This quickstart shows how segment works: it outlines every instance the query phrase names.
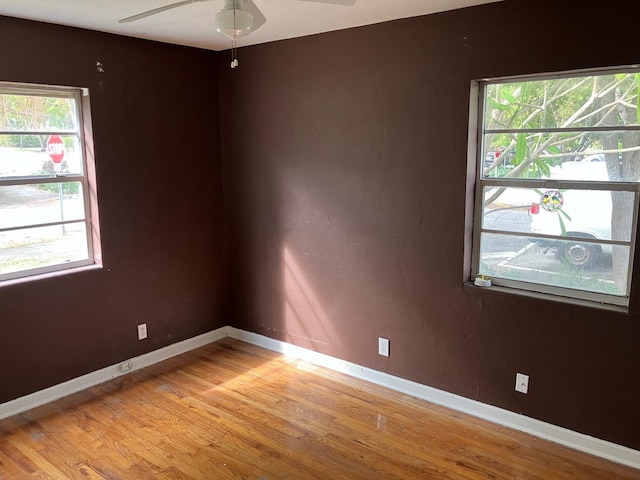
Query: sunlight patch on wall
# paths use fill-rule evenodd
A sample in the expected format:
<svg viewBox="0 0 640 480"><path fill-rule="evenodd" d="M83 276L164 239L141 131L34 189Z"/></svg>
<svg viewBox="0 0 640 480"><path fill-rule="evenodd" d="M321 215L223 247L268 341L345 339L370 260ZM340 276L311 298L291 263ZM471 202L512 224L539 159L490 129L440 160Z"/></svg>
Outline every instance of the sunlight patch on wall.
<svg viewBox="0 0 640 480"><path fill-rule="evenodd" d="M321 300L316 292L292 252L290 247L286 246L283 253L284 290L285 295L284 316L284 324L288 341L307 348L315 349L320 345L329 345L336 344L339 340L334 327L322 304Z"/></svg>

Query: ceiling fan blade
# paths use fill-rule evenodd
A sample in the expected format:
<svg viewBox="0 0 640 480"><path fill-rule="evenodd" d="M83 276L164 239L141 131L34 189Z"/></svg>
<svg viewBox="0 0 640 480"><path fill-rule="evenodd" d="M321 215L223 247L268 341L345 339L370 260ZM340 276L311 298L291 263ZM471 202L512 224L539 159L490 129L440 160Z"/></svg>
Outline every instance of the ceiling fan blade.
<svg viewBox="0 0 640 480"><path fill-rule="evenodd" d="M320 3L336 5L345 6L353 6L358 1L356 0L302 0L300 1L304 1L316 3Z"/></svg>
<svg viewBox="0 0 640 480"><path fill-rule="evenodd" d="M178 2L174 3L153 9L130 16L119 20L119 23L127 23L131 22L153 15L172 9L189 4L197 2L205 1L207 0L185 0Z"/></svg>
<svg viewBox="0 0 640 480"><path fill-rule="evenodd" d="M251 30L254 31L261 27L266 22L266 18L260 10L253 0L244 0L242 8L248 12L253 16L253 26Z"/></svg>

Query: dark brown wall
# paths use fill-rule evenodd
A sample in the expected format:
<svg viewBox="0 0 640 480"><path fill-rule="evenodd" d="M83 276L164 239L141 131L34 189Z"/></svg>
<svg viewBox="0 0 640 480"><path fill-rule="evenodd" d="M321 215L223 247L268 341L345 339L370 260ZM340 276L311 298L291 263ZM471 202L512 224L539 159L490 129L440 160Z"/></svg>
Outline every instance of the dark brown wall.
<svg viewBox="0 0 640 480"><path fill-rule="evenodd" d="M214 53L109 35L0 17L0 80L79 86L90 88L95 147L104 269L0 288L0 403L225 325L222 317L224 244L217 74ZM136 324L147 322L149 339L138 342ZM97 71L96 62L103 64L104 73Z"/></svg>
<svg viewBox="0 0 640 480"><path fill-rule="evenodd" d="M640 391L640 319L630 315L462 287L469 90L471 79L640 62L636 30L620 22L638 15L636 2L610 2L594 8L581 1L503 1L503 3L240 49L240 67L229 71L226 57L220 59L228 243L230 302L229 318L234 325L561 426L639 449L640 413L637 408ZM517 371L531 375L529 395L513 391ZM377 336L391 338L391 357L386 359L377 355Z"/></svg>

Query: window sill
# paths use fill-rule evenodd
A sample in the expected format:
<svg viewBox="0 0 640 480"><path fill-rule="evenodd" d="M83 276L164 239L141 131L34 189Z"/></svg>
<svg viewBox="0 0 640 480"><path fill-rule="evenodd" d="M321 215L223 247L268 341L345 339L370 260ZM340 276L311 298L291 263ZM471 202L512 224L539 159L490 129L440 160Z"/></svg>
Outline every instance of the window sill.
<svg viewBox="0 0 640 480"><path fill-rule="evenodd" d="M630 309L625 306L614 305L574 298L538 292L523 290L515 288L493 285L485 287L477 286L472 281L468 281L463 284L463 289L467 291L477 291L484 290L501 294L510 294L517 295L549 301L566 304L599 309L628 314Z"/></svg>
<svg viewBox="0 0 640 480"><path fill-rule="evenodd" d="M0 288L8 286L54 278L66 275L88 271L102 269L102 264L96 263L86 265L73 267L46 273L42 273L28 276L11 279L0 282Z"/></svg>

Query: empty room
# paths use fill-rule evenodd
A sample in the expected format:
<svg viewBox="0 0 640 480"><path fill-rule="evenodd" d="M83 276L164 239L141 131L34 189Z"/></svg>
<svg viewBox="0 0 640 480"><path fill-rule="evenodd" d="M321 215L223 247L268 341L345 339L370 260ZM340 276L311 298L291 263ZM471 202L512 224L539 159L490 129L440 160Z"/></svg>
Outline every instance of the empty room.
<svg viewBox="0 0 640 480"><path fill-rule="evenodd" d="M0 0L0 480L28 479L417 479L640 480L640 254L635 256L640 195L640 53L634 21L640 11L636 1L466 0L213 0L161 1Z"/></svg>

